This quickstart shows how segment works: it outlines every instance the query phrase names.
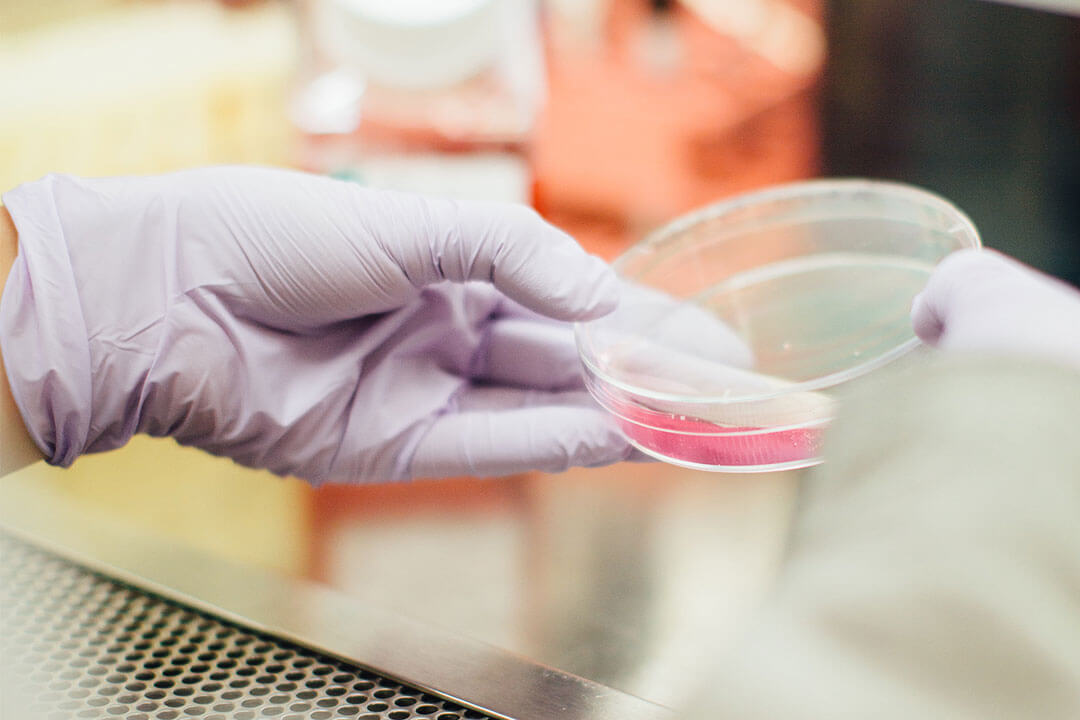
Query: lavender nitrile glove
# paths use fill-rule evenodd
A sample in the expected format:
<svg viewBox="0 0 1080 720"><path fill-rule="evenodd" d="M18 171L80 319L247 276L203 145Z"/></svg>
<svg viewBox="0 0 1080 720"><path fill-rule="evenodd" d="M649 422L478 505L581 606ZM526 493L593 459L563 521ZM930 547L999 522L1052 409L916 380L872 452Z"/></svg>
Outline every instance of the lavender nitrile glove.
<svg viewBox="0 0 1080 720"><path fill-rule="evenodd" d="M1080 291L1061 281L1048 276L994 251L964 250L949 256L935 270L926 288L914 301L912 315L915 331L923 341L946 350L1041 357L1080 367Z"/></svg>
<svg viewBox="0 0 1080 720"><path fill-rule="evenodd" d="M493 475L615 462L631 454L617 429L583 392L578 362L567 320L595 318L615 308L618 286L609 268L525 207L467 203L373 190L304 173L254 168L217 168L141 178L85 179L55 175L20 187L3 196L19 232L20 252L0 303L0 341L14 395L35 441L54 464L67 465L81 454L119 447L137 432L168 436L248 465L318 481L385 480L456 474Z"/></svg>

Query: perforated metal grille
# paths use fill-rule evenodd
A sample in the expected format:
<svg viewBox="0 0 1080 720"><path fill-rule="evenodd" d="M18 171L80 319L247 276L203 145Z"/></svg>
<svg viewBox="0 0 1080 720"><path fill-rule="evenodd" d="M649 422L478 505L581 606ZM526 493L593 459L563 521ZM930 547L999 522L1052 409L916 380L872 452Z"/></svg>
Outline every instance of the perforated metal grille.
<svg viewBox="0 0 1080 720"><path fill-rule="evenodd" d="M129 587L0 533L0 670L36 716L48 718L124 718L128 720L253 720L271 717L292 720L454 720L491 719L486 715L397 683L369 671L244 628Z"/></svg>

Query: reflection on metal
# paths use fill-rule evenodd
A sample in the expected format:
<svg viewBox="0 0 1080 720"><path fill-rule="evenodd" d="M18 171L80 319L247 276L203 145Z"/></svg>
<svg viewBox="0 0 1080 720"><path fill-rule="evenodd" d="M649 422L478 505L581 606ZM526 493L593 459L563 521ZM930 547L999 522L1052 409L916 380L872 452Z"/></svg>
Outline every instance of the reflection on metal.
<svg viewBox="0 0 1080 720"><path fill-rule="evenodd" d="M1067 14L1080 15L1080 3L1075 0L992 0L1001 4L1013 5L1051 11L1059 12Z"/></svg>
<svg viewBox="0 0 1080 720"><path fill-rule="evenodd" d="M529 720L554 718L641 720L668 717L669 712L656 704L364 604L310 584L239 566L120 531L88 517L65 514L59 506L38 515L7 498L0 508L0 528L78 563L72 564L9 540L0 553L5 594L2 631L13 645L9 654L25 663L45 662L28 679L45 684L39 702L88 702L79 712L104 710L100 717L116 717L120 694L139 703L157 703L155 719L210 716L214 705L235 704L227 718L246 717L244 702L260 704L259 716L288 716L288 707L316 701L311 708L291 713L297 717L435 718L500 717ZM10 627L25 626L29 618L40 625L41 639L9 632ZM237 664L212 669L223 653ZM208 666L202 672L192 673L187 661ZM301 683L328 679L327 684L310 687ZM260 672L268 665L282 667L275 673ZM224 694L250 688L250 696ZM385 699L374 694L376 690L393 690ZM225 684L255 679L239 688ZM334 702L332 715L318 715ZM136 632L168 631L144 637ZM5 680L11 679L11 668L3 667Z"/></svg>
<svg viewBox="0 0 1080 720"><path fill-rule="evenodd" d="M312 556L317 564L311 576L371 605L385 607L549 666L667 707L677 708L705 684L714 657L738 646L738 636L770 586L780 558L798 476L792 473L746 477L697 472L658 463L632 463L609 467L497 480L417 483L411 485L322 488L314 496Z"/></svg>

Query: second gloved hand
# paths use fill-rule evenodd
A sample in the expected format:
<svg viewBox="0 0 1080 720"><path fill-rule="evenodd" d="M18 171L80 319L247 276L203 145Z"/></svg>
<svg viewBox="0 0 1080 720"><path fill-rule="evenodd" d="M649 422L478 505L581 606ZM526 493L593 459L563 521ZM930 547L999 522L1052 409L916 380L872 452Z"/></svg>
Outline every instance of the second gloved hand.
<svg viewBox="0 0 1080 720"><path fill-rule="evenodd" d="M1080 367L1080 292L1061 281L1043 274L997 252L965 250L955 253L944 260L935 270L926 288L913 302L912 316L915 331L923 341L945 350L986 354L1032 356Z"/></svg>
<svg viewBox="0 0 1080 720"><path fill-rule="evenodd" d="M84 179L56 175L20 187L3 197L19 232L20 251L0 305L0 339L12 389L32 436L53 464L68 465L81 454L120 447L136 432L169 436L248 465L318 481L393 480L419 476L467 474L492 475L615 462L631 454L616 428L583 392L568 320L598 317L617 304L616 281L608 267L524 207L466 203L379 191L302 173L252 168L219 168L142 178Z"/></svg>

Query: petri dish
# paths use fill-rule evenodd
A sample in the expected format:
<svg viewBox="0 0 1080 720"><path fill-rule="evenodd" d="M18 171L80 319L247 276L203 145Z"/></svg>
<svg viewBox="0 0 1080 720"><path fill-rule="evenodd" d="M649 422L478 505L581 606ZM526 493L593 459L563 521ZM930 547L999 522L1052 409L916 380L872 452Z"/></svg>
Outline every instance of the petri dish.
<svg viewBox="0 0 1080 720"><path fill-rule="evenodd" d="M623 284L622 303L612 315L575 326L588 391L615 418L630 442L643 452L670 463L705 470L731 472L761 472L805 467L821 462L822 435L835 414L835 393L884 366L916 358L919 344L910 322L910 305L939 261L956 250L981 247L978 232L967 216L949 202L925 190L898 183L856 179L805 181L751 193L695 211L657 230L612 263Z"/></svg>

